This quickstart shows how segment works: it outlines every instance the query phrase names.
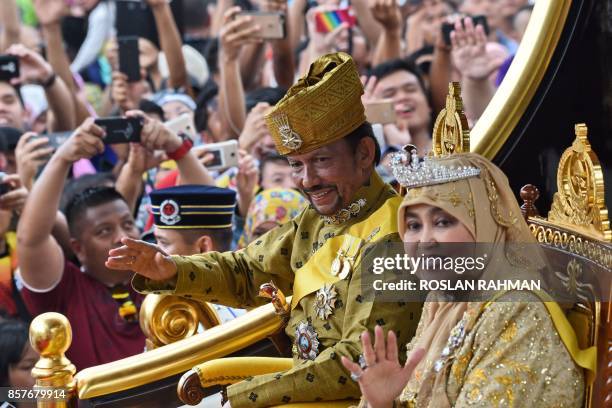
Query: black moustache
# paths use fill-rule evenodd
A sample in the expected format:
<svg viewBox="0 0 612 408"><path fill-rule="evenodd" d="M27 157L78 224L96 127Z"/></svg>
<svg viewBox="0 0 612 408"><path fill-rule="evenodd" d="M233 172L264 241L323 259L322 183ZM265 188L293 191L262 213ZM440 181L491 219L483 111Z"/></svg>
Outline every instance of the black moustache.
<svg viewBox="0 0 612 408"><path fill-rule="evenodd" d="M307 194L316 193L322 190L329 189L337 190L335 186L316 186L310 189L306 189L302 190Z"/></svg>

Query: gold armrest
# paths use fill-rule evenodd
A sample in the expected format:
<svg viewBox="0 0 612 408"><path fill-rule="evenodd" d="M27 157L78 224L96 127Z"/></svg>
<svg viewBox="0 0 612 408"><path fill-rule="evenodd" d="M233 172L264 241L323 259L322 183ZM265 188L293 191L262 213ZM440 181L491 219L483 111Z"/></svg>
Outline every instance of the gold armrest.
<svg viewBox="0 0 612 408"><path fill-rule="evenodd" d="M272 373L289 370L293 367L293 362L291 358L257 357L230 357L205 362L194 367L193 370L197 373L202 387L208 387L216 385L223 385L232 384L253 376Z"/></svg>
<svg viewBox="0 0 612 408"><path fill-rule="evenodd" d="M147 352L110 363L85 369L76 375L78 394L80 399L88 399L102 395L114 393L133 388L186 371L198 363L226 356L279 332L284 326L284 320L276 312L272 305L268 304L257 308L225 324L213 327L208 330L184 340L161 347Z"/></svg>
<svg viewBox="0 0 612 408"><path fill-rule="evenodd" d="M227 385L236 383L252 376L265 374L288 370L293 367L293 361L289 358L255 357L231 357L207 361L194 367L182 376L177 386L177 393L181 401L188 405L196 405L200 403L205 396L204 388L211 387L217 385Z"/></svg>
<svg viewBox="0 0 612 408"><path fill-rule="evenodd" d="M338 401L309 402L296 403L292 403L280 405L275 406L275 408L280 408L278 407L287 408L337 408L358 407L360 400L340 400Z"/></svg>
<svg viewBox="0 0 612 408"><path fill-rule="evenodd" d="M198 405L205 395L204 388L208 387L233 384L254 376L290 370L293 366L293 360L289 358L255 357L230 357L205 362L195 367L183 375L177 387L179 398L188 405ZM343 408L359 405L359 400L341 400L339 401L311 402L284 404L277 407L290 408Z"/></svg>

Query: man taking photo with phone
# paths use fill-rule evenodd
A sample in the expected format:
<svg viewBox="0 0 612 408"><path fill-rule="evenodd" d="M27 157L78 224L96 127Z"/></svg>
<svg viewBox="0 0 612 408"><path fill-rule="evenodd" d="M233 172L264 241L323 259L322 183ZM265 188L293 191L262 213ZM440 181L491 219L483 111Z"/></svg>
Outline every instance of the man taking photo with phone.
<svg viewBox="0 0 612 408"><path fill-rule="evenodd" d="M38 169L40 158L49 153L46 141L41 139L30 149L20 152L24 157L18 157L18 143L22 137L32 138L32 134L21 136L32 124L29 119L29 113L19 87L26 84L36 84L42 87L51 112L51 120L45 125L55 129L73 128L74 114L70 94L66 85L55 74L52 68L42 56L20 44L15 44L8 48L5 55L0 56L0 120L0 171L5 173L0 181L3 192L0 197L0 312L26 320L30 317L16 288L14 273L19 264L14 222L19 217L28 194L29 183L23 173L31 170L32 176ZM2 66L7 62L13 69L5 71Z"/></svg>
<svg viewBox="0 0 612 408"><path fill-rule="evenodd" d="M26 131L28 115L19 92L19 86L26 84L36 84L42 86L52 114L52 127L53 131L62 130L68 130L74 128L74 109L68 87L55 73L52 67L42 56L20 44L11 46L7 51L7 55L15 58L19 68L14 77L0 79L0 125L10 126Z"/></svg>
<svg viewBox="0 0 612 408"><path fill-rule="evenodd" d="M83 158L89 158L103 151L105 131L89 117L57 150L34 185L21 217L17 232L20 254L20 278L23 284L22 297L32 315L53 311L65 314L77 335L67 355L79 370L136 354L144 351L144 337L138 324L138 307L143 297L130 289L131 274L106 268L104 264L109 250L119 246L121 237L138 238L139 232L135 225L131 210L123 197L113 187L94 187L77 194L67 205L66 216L70 231L70 244L81 266L68 261L52 232L64 184L72 164ZM167 129L160 122L144 117L140 139L142 145L151 150L163 150L193 177L197 177L199 165L195 157L181 138ZM130 116L143 116L138 112L129 112Z"/></svg>

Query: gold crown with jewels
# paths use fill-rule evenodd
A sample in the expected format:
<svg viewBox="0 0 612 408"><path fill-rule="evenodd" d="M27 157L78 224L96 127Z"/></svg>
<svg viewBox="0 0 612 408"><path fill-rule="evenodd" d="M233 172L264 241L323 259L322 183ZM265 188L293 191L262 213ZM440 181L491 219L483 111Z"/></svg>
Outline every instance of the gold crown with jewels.
<svg viewBox="0 0 612 408"><path fill-rule="evenodd" d="M452 81L449 85L449 92L446 99L446 106L438 115L434 127L432 138L433 151L421 161L418 156L416 147L412 145L405 146L403 151L395 153L391 156L391 169L396 179L403 188L413 188L445 183L452 181L478 176L481 170L477 167L467 166L452 166L446 165L438 158L451 156L457 153L468 152L470 148L469 128L467 124L467 119L463 110L463 103L460 95L461 91L460 84Z"/></svg>
<svg viewBox="0 0 612 408"><path fill-rule="evenodd" d="M462 179L479 176L481 171L479 168L470 166L449 166L442 163L434 157L428 156L421 160L419 159L416 147L412 145L408 145L403 152L398 152L393 154L391 160L391 167L395 178L404 188L413 188L441 184Z"/></svg>

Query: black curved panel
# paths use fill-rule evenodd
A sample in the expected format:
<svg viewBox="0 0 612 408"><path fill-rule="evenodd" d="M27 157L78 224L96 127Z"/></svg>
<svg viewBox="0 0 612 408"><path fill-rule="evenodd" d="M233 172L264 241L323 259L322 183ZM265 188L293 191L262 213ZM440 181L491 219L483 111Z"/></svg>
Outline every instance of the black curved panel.
<svg viewBox="0 0 612 408"><path fill-rule="evenodd" d="M589 129L589 139L605 170L612 171L612 145L610 136L609 119L604 107L606 75L605 62L605 49L610 46L601 16L607 8L606 2L594 0L576 0L572 3L566 23L558 45L543 79L525 113L494 160L508 175L513 191L517 193L524 184L536 184L542 193L536 207L545 212L550 208L552 196L556 189L556 173L561 154L574 141L574 123L586 123ZM612 188L607 188L607 203L611 200L610 195Z"/></svg>

